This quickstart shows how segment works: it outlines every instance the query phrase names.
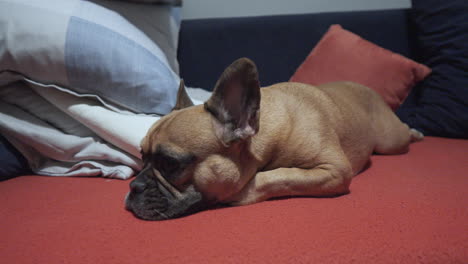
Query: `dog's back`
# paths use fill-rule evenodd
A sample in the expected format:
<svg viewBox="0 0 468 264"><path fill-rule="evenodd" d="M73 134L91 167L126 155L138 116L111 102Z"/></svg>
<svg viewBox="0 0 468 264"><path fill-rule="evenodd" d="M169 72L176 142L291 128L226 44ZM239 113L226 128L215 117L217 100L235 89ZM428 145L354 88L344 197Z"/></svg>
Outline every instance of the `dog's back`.
<svg viewBox="0 0 468 264"><path fill-rule="evenodd" d="M405 152L411 138L408 127L399 120L379 95L369 88L352 82L336 82L317 86L313 86L297 83L282 83L262 88L261 127L275 131L275 133L268 132L267 136L274 136L278 145L272 153L268 169L287 166L294 167L313 167L321 160L320 156L329 153L325 150L331 146L339 146L347 157L355 174L364 167L373 151L385 154L395 154Z"/></svg>

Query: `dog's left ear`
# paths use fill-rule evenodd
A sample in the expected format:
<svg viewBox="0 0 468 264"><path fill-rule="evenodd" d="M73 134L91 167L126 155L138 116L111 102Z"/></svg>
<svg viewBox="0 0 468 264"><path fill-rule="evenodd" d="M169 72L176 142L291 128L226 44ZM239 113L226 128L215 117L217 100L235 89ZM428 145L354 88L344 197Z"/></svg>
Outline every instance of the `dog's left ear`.
<svg viewBox="0 0 468 264"><path fill-rule="evenodd" d="M177 95L176 105L175 106L171 111L183 109L184 108L189 107L194 105L187 93L185 87L183 79L181 79Z"/></svg>
<svg viewBox="0 0 468 264"><path fill-rule="evenodd" d="M259 129L259 112L261 95L257 68L252 60L245 58L241 58L232 63L222 74L215 86L213 94L210 98L204 105L205 109L211 113L215 118L214 126L215 132L225 146L229 146L231 142L246 139L256 134Z"/></svg>

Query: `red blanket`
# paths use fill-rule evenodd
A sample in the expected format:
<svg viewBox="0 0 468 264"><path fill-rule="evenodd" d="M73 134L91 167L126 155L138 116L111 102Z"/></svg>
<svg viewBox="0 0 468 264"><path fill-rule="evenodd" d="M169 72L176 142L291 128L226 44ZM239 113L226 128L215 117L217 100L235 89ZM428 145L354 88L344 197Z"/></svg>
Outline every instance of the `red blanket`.
<svg viewBox="0 0 468 264"><path fill-rule="evenodd" d="M335 198L298 198L269 201L249 206L215 209L179 219L157 222L148 222L137 219L124 209L123 200L128 188L129 181L111 180L100 178L62 178L31 176L20 177L0 183L0 254L2 263L145 263L365 263L468 263L468 141L428 137L423 141L412 145L409 154L398 156L373 156L370 168L356 177L351 186L351 194Z"/></svg>

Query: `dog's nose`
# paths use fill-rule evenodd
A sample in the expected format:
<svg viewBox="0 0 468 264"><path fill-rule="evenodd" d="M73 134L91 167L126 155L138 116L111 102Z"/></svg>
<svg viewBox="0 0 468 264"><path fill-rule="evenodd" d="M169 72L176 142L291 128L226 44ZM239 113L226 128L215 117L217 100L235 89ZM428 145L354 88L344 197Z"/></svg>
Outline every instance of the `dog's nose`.
<svg viewBox="0 0 468 264"><path fill-rule="evenodd" d="M141 193L146 189L146 185L145 183L140 181L135 180L130 183L130 187L131 191L137 193Z"/></svg>

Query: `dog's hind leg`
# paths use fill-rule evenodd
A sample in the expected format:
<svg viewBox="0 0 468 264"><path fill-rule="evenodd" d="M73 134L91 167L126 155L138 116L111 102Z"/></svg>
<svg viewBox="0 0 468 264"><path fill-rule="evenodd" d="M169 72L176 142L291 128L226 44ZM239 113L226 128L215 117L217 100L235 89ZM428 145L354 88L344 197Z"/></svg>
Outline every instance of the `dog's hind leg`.
<svg viewBox="0 0 468 264"><path fill-rule="evenodd" d="M415 142L423 140L424 136L421 132L413 128L410 129L411 137L411 142Z"/></svg>
<svg viewBox="0 0 468 264"><path fill-rule="evenodd" d="M375 148L375 152L379 154L402 154L408 152L410 143L422 140L425 136L423 134L415 129L411 129L404 123L398 120L398 122L394 122L391 124L386 125L377 138L377 143Z"/></svg>
<svg viewBox="0 0 468 264"><path fill-rule="evenodd" d="M376 136L376 142L374 152L381 154L402 154L408 152L410 143L413 142L422 140L424 135L415 129L410 129L408 125L402 122L389 107L384 104L376 104L374 110L379 113L378 118L374 119L374 132Z"/></svg>

